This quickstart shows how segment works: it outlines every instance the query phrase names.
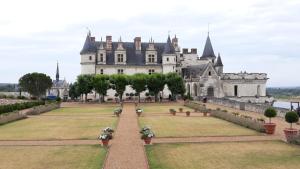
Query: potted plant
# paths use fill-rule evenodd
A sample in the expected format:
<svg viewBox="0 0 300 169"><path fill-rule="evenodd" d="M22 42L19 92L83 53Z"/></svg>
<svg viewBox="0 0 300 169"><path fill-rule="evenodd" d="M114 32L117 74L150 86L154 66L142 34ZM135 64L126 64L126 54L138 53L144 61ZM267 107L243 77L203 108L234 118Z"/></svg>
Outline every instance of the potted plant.
<svg viewBox="0 0 300 169"><path fill-rule="evenodd" d="M205 109L204 111L203 109L203 116L206 117L209 112L209 109Z"/></svg>
<svg viewBox="0 0 300 169"><path fill-rule="evenodd" d="M198 112L198 109L196 108L195 107L194 112Z"/></svg>
<svg viewBox="0 0 300 169"><path fill-rule="evenodd" d="M142 114L143 110L141 108L137 108L136 111L137 115L140 116Z"/></svg>
<svg viewBox="0 0 300 169"><path fill-rule="evenodd" d="M140 132L142 135L141 134L141 139L143 139L145 143L145 144L149 144L151 143L151 139L156 136L154 135L153 131L151 131L150 127L145 126L145 127L142 128Z"/></svg>
<svg viewBox="0 0 300 169"><path fill-rule="evenodd" d="M106 128L102 130L102 132L99 137L99 138L101 141L103 145L104 146L108 146L109 140L111 140L113 138L112 133L115 131L111 128L109 127L106 127Z"/></svg>
<svg viewBox="0 0 300 169"><path fill-rule="evenodd" d="M267 134L274 134L276 126L276 124L275 123L271 123L271 118L276 117L277 113L276 109L275 109L271 107L269 108L267 108L264 113L265 116L269 118L269 123L265 123L264 126Z"/></svg>
<svg viewBox="0 0 300 169"><path fill-rule="evenodd" d="M190 111L186 111L186 116L189 117L190 115Z"/></svg>
<svg viewBox="0 0 300 169"><path fill-rule="evenodd" d="M122 112L122 109L120 108L118 108L114 110L114 113L118 118Z"/></svg>
<svg viewBox="0 0 300 169"><path fill-rule="evenodd" d="M285 118L286 122L290 123L290 128L288 128L284 129L284 131L287 141L290 142L294 139L298 132L298 130L293 128L292 129L292 124L297 122L299 121L299 117L297 113L292 111L288 112L287 112L285 116Z"/></svg>
<svg viewBox="0 0 300 169"><path fill-rule="evenodd" d="M179 110L180 114L181 113L183 112L183 108L180 107Z"/></svg>

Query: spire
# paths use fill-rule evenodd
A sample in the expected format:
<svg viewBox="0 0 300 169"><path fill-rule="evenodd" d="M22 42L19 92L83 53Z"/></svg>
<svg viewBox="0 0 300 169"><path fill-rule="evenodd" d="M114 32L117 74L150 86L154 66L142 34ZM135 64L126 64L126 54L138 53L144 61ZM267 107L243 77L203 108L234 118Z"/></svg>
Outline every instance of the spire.
<svg viewBox="0 0 300 169"><path fill-rule="evenodd" d="M172 44L171 39L169 34L168 37L167 42L164 47L164 52L162 53L167 54L175 54L175 50L173 45Z"/></svg>
<svg viewBox="0 0 300 169"><path fill-rule="evenodd" d="M216 58L215 54L214 53L213 49L209 35L209 32L208 34L205 45L203 53L201 57L201 59L208 58Z"/></svg>
<svg viewBox="0 0 300 169"><path fill-rule="evenodd" d="M59 81L59 67L58 62L57 60L57 64L56 75L56 81Z"/></svg>
<svg viewBox="0 0 300 169"><path fill-rule="evenodd" d="M99 49L104 49L103 41L102 40L102 36L101 39Z"/></svg>
<svg viewBox="0 0 300 169"><path fill-rule="evenodd" d="M223 64L221 58L220 53L218 53L217 61L215 65L216 66L223 66Z"/></svg>

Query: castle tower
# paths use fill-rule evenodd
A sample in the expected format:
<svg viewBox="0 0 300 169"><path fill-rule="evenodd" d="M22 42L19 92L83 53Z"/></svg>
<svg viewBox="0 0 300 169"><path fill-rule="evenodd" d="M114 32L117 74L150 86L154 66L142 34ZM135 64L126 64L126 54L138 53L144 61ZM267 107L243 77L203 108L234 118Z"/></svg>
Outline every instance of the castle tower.
<svg viewBox="0 0 300 169"><path fill-rule="evenodd" d="M201 57L199 58L202 60L210 60L213 64L216 58L211 42L209 35L209 32L208 34L205 45L203 53Z"/></svg>
<svg viewBox="0 0 300 169"><path fill-rule="evenodd" d="M162 56L163 71L164 75L166 73L175 72L176 70L176 52L174 47L171 41L170 36L168 36L167 42L164 47L163 55Z"/></svg>
<svg viewBox="0 0 300 169"><path fill-rule="evenodd" d="M216 62L214 66L216 70L219 75L223 73L223 66L224 66L221 59L220 53L218 53L217 61Z"/></svg>

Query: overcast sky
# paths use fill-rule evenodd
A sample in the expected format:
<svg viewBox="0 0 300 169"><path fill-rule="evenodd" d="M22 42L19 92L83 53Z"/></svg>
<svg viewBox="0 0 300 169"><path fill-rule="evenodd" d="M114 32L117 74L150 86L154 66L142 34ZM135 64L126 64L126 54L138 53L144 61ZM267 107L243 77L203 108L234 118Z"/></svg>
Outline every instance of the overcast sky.
<svg viewBox="0 0 300 169"><path fill-rule="evenodd" d="M121 35L123 41L133 41L135 36L141 36L143 41L149 42L151 35L156 42L165 42L169 31L171 36L178 35L180 48L198 48L198 53L202 54L209 24L210 35L215 53L221 52L225 72L238 72L242 71L253 72L266 72L269 78L268 86L300 86L300 0L230 0L222 1L211 0L207 1L193 0L183 0L179 1L171 0L113 0L86 0L82 1L66 0L10 0L1 3L0 12L0 82L16 83L23 74L30 72L43 72L55 79L56 62L59 61L61 78L65 78L72 83L80 72L80 57L79 53L83 45L87 32L87 26L98 41L108 35L112 35L115 42Z"/></svg>

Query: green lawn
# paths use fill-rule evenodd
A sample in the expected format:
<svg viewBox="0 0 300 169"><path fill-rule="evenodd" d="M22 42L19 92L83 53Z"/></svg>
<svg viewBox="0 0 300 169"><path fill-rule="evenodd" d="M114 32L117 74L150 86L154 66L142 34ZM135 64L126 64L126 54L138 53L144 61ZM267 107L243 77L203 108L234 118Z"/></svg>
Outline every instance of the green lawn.
<svg viewBox="0 0 300 169"><path fill-rule="evenodd" d="M0 126L0 140L42 140L65 139L96 139L99 134L101 129L109 126L115 128L117 124L117 117L85 116L76 116L75 114L68 116L38 116L32 117L3 125ZM57 112L58 114L60 110L66 110L64 109L58 109Z"/></svg>
<svg viewBox="0 0 300 169"><path fill-rule="evenodd" d="M291 145L278 141L267 141L265 142L248 142L226 143L217 143L173 144L156 144L152 146L146 146L146 151L148 156L150 168L153 169L226 169L299 169L300 163L300 147L295 145Z"/></svg>
<svg viewBox="0 0 300 169"><path fill-rule="evenodd" d="M146 117L140 117L139 120L140 127L146 126L150 126L155 133L157 137L175 137L198 136L222 136L255 135L259 135L260 133L250 129L242 127L238 125L219 119L212 117L196 117L174 116L148 116Z"/></svg>
<svg viewBox="0 0 300 169"><path fill-rule="evenodd" d="M51 111L45 114L48 115L105 115L103 114L113 115L113 110L118 106L105 106L101 107L78 107L62 108Z"/></svg>
<svg viewBox="0 0 300 169"><path fill-rule="evenodd" d="M106 153L105 149L98 145L92 146L0 146L0 169L23 169L25 168L30 169L92 169L99 169L102 167L105 157Z"/></svg>
<svg viewBox="0 0 300 169"><path fill-rule="evenodd" d="M178 104L141 104L140 107L143 108L144 112L148 114L149 113L169 113L169 109L174 109L178 112L179 112L179 108L183 108L183 112L188 111L194 112L194 110L190 108L183 106L182 106Z"/></svg>

